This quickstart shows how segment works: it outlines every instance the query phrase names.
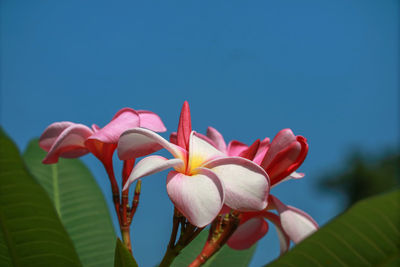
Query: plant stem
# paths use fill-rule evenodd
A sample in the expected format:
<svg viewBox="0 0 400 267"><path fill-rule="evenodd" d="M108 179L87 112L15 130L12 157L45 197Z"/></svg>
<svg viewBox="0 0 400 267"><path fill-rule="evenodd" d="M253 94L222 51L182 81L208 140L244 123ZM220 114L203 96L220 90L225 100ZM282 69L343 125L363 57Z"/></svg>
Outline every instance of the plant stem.
<svg viewBox="0 0 400 267"><path fill-rule="evenodd" d="M204 228L199 228L189 223L183 215L175 208L174 213L173 219L173 223L170 240L165 254L159 266L160 267L166 267L171 265L175 258L179 255L180 251L188 245ZM178 234L179 225L181 229L179 239L176 243L177 232Z"/></svg>
<svg viewBox="0 0 400 267"><path fill-rule="evenodd" d="M130 225L126 226L128 227L121 227L121 232L123 240L123 242L129 250L132 255L132 250L130 236Z"/></svg>
<svg viewBox="0 0 400 267"><path fill-rule="evenodd" d="M208 238L200 254L196 258L188 267L197 267L202 265L222 247L228 240L237 228L239 226L240 218L240 213L232 212L228 215L224 216L218 216L216 220L212 224L210 229Z"/></svg>

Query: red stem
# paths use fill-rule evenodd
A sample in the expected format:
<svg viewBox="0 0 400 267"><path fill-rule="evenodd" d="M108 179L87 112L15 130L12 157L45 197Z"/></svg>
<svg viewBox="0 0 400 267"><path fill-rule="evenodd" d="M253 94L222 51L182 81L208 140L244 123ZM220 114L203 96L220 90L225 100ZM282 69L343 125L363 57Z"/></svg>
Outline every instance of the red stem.
<svg viewBox="0 0 400 267"><path fill-rule="evenodd" d="M212 224L210 229L208 238L200 254L196 258L188 267L195 267L200 266L203 264L223 246L228 240L237 228L239 225L240 217L240 213L236 212L231 212L230 214L223 217L219 215L215 221Z"/></svg>

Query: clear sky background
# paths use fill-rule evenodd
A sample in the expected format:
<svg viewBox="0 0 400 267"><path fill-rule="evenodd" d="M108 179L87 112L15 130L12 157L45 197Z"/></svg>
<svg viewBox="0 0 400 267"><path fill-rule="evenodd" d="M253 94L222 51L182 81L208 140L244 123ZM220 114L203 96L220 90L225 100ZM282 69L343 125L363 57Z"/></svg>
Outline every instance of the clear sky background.
<svg viewBox="0 0 400 267"><path fill-rule="evenodd" d="M63 120L103 126L123 107L150 110L160 114L168 130L164 137L176 130L180 109L184 99L190 102L194 129L203 133L209 125L218 128L227 140L237 139L249 144L257 138L272 137L282 128L291 128L295 133L307 137L310 146L309 155L299 171L307 173L305 179L284 183L271 191L285 203L306 210L321 226L339 213L341 196L319 192L316 187L318 177L339 167L354 146L372 153L399 146L399 20L400 2L395 0L279 1L120 1L27 1L1 0L1 125L23 151L29 139L39 136L46 127L53 122ZM141 202L133 224L133 249L140 266L153 266L160 261L169 239L173 207L166 193L165 183L167 171L144 179ZM270 234L260 241L251 266L260 266L278 256L279 245L272 225ZM111 194L105 172L95 158L91 155L83 157L104 192L111 210L112 206Z"/></svg>

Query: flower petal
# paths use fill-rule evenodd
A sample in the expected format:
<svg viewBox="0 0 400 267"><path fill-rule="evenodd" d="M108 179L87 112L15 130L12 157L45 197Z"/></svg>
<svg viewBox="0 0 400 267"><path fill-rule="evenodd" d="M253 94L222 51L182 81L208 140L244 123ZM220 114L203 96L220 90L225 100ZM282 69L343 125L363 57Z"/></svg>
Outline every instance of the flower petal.
<svg viewBox="0 0 400 267"><path fill-rule="evenodd" d="M176 132L172 132L170 135L169 141L174 144L177 145L177 134Z"/></svg>
<svg viewBox="0 0 400 267"><path fill-rule="evenodd" d="M98 131L101 129L98 125L94 124L93 123L91 127L93 131L93 132L97 132Z"/></svg>
<svg viewBox="0 0 400 267"><path fill-rule="evenodd" d="M307 154L308 150L308 146L307 141L304 137L300 136L295 136L290 129L284 129L278 133L272 142L270 147L267 152L264 159L261 164L261 165L267 172L270 177L271 183L273 185L279 183L283 179L290 175L293 172L301 165L305 158Z"/></svg>
<svg viewBox="0 0 400 267"><path fill-rule="evenodd" d="M304 177L306 175L303 173L294 172L292 173L287 177L290 177L290 179L299 179Z"/></svg>
<svg viewBox="0 0 400 267"><path fill-rule="evenodd" d="M265 139L261 141L255 156L253 160L256 164L260 165L266 154L270 146L270 140L269 138L265 138Z"/></svg>
<svg viewBox="0 0 400 267"><path fill-rule="evenodd" d="M247 145L236 140L233 140L228 144L227 153L228 156L239 156L240 154L241 153L249 147Z"/></svg>
<svg viewBox="0 0 400 267"><path fill-rule="evenodd" d="M227 242L228 246L233 249L240 250L248 249L260 239L268 232L268 224L263 217L255 217L246 221L237 228L236 230Z"/></svg>
<svg viewBox="0 0 400 267"><path fill-rule="evenodd" d="M298 209L284 204L274 196L270 195L270 199L273 204L276 208L279 214L282 226L287 235L296 243L298 243L313 233L318 229L318 224L305 212Z"/></svg>
<svg viewBox="0 0 400 267"><path fill-rule="evenodd" d="M130 108L123 108L117 112L111 121L105 126L99 130L94 133L89 139L95 139L101 142L106 143L117 143L120 136L126 130L140 126L140 118L138 113L134 110Z"/></svg>
<svg viewBox="0 0 400 267"><path fill-rule="evenodd" d="M187 150L189 149L189 145L190 135L192 130L191 123L191 118L189 105L187 101L185 101L182 107L180 118L178 126L177 137L177 145Z"/></svg>
<svg viewBox="0 0 400 267"><path fill-rule="evenodd" d="M293 179L300 179L304 177L306 175L303 173L294 172L290 174L290 175L276 183L271 186L272 187L274 187L283 182Z"/></svg>
<svg viewBox="0 0 400 267"><path fill-rule="evenodd" d="M118 144L118 155L121 160L126 160L131 158L135 158L147 155L159 150L163 148L167 149L175 158L178 158L185 162L186 156L186 151L179 147L169 142L162 137L156 133L150 130L143 128L135 128L124 132L120 137Z"/></svg>
<svg viewBox="0 0 400 267"><path fill-rule="evenodd" d="M224 185L226 198L225 199L225 204L233 209L241 211L257 211L266 208L267 204L267 199L269 192L269 179L267 174L261 167L249 160L238 157L229 157L225 158L219 158L206 163L203 167L211 169L223 181Z"/></svg>
<svg viewBox="0 0 400 267"><path fill-rule="evenodd" d="M48 151L47 155L42 163L49 164L58 162L58 157L63 157L72 158L79 157L88 153L89 152L85 146L84 143L87 138L93 134L92 130L86 126L81 124L73 124L63 130L53 143L51 147ZM49 145L51 139L54 138L52 134L56 133L58 131L51 131L51 130L44 133L40 139L39 144L43 145L43 147L48 148L48 143Z"/></svg>
<svg viewBox="0 0 400 267"><path fill-rule="evenodd" d="M224 154L211 144L207 140L203 138L203 135L200 135L193 131L191 132L190 139L189 151L188 168L189 172L194 169L201 166L207 161L214 159L218 157L224 156Z"/></svg>
<svg viewBox="0 0 400 267"><path fill-rule="evenodd" d="M260 140L258 138L253 144L239 154L238 156L241 157L251 160L253 160L258 150L260 144Z"/></svg>
<svg viewBox="0 0 400 267"><path fill-rule="evenodd" d="M226 154L227 152L227 148L226 143L221 133L219 133L216 129L212 127L208 127L207 130L206 136L212 140L218 149L222 152Z"/></svg>
<svg viewBox="0 0 400 267"><path fill-rule="evenodd" d="M271 162L278 153L294 142L296 142L296 138L291 129L284 129L280 131L279 131L272 141L271 145L261 165L265 170Z"/></svg>
<svg viewBox="0 0 400 267"><path fill-rule="evenodd" d="M127 182L124 186L123 190L126 190L129 186L132 183L138 179L167 169L173 167L178 167L183 168L184 164L183 160L177 159L171 159L169 160L161 156L153 155L142 159L136 164L131 173Z"/></svg>
<svg viewBox="0 0 400 267"><path fill-rule="evenodd" d="M117 144L113 143L104 143L100 141L97 139L92 139L90 138L85 141L85 145L87 149L103 163L111 167L112 165L112 158L115 150L117 146Z"/></svg>
<svg viewBox="0 0 400 267"><path fill-rule="evenodd" d="M66 121L62 121L64 122L56 122L51 124L46 128L42 134L39 139L39 146L44 150L48 152L53 145L56 140L64 130L72 125L76 125L75 123Z"/></svg>
<svg viewBox="0 0 400 267"><path fill-rule="evenodd" d="M173 171L168 174L167 181L167 191L170 198L178 210L194 225L198 227L203 227L211 223L218 214L221 209L224 202L224 195L223 184L213 172L199 167L198 174L189 176Z"/></svg>
<svg viewBox="0 0 400 267"><path fill-rule="evenodd" d="M264 212L264 217L272 222L275 226L275 228L277 232L280 244L280 255L284 254L285 253L289 250L290 244L290 240L286 233L284 231L281 224L280 218L276 214L269 212Z"/></svg>
<svg viewBox="0 0 400 267"><path fill-rule="evenodd" d="M161 119L157 114L150 111L142 110L138 110L137 113L139 114L140 120L140 127L146 128L157 132L164 132L167 130L164 124Z"/></svg>

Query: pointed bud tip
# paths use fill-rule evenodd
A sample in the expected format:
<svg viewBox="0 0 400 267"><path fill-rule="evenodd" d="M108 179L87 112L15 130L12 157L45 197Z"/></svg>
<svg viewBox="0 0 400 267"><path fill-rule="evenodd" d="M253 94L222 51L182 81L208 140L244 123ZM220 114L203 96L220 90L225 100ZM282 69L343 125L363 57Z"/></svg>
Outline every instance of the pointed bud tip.
<svg viewBox="0 0 400 267"><path fill-rule="evenodd" d="M135 190L135 194L139 194L141 190L141 180L138 180L136 184Z"/></svg>

